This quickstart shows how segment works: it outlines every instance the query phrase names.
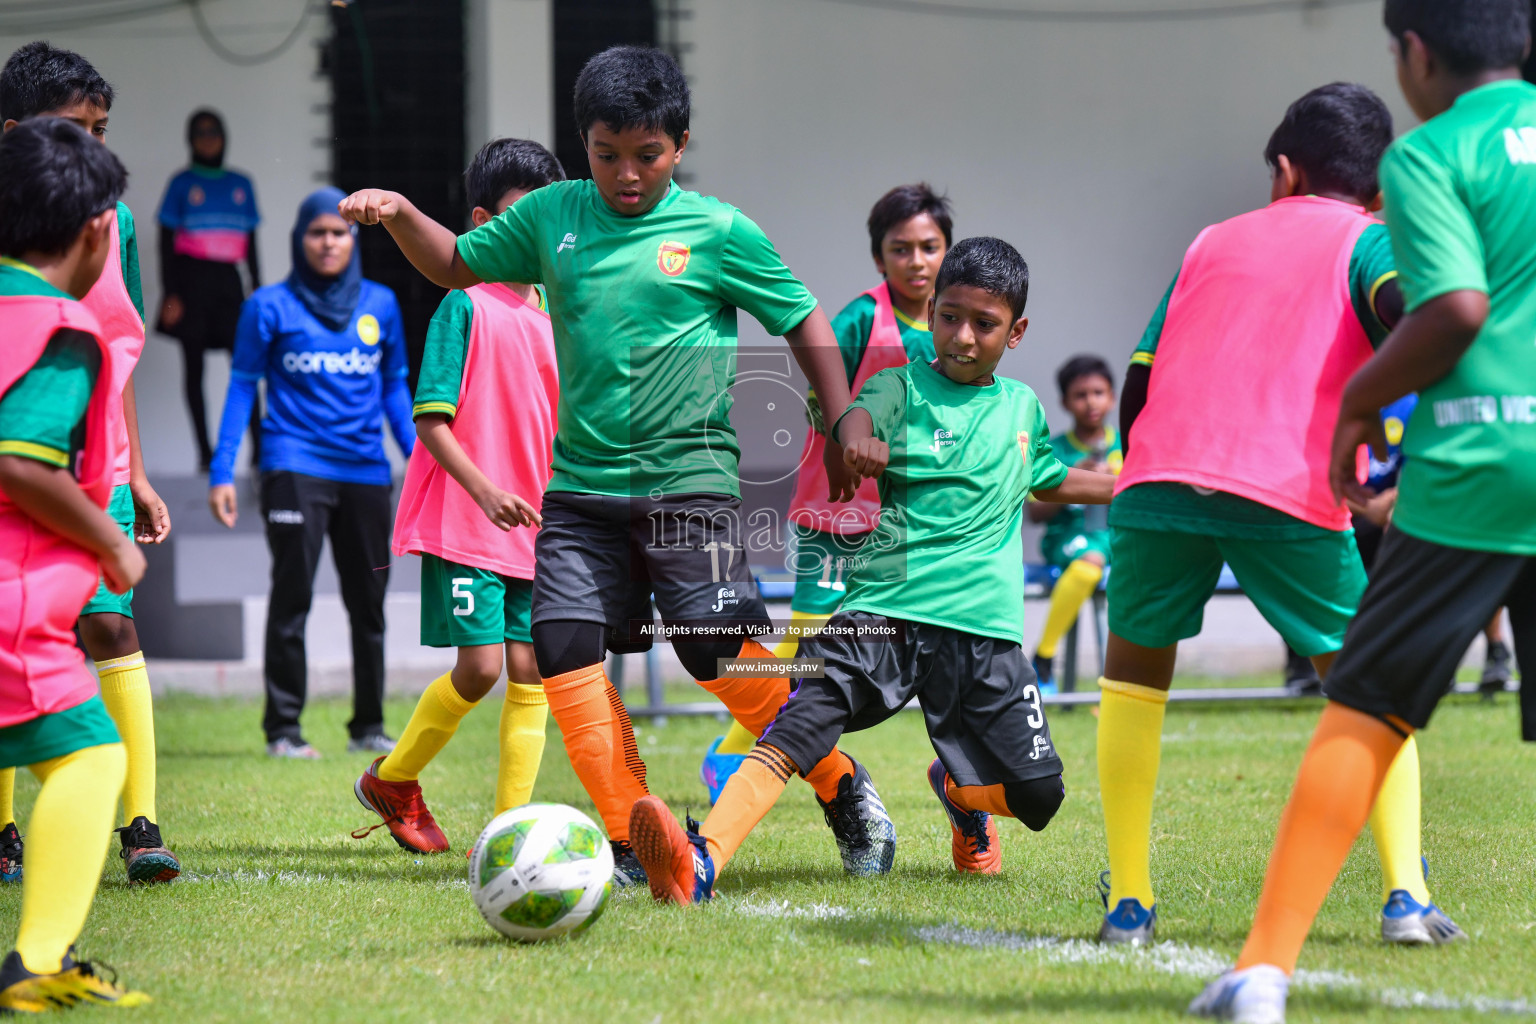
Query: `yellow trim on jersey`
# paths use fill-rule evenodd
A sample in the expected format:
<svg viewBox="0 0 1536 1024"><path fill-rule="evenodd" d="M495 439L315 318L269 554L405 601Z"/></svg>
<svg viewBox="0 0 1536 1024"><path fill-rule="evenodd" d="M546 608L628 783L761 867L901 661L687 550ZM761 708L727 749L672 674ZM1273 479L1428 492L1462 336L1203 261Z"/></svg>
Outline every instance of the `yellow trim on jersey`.
<svg viewBox="0 0 1536 1024"><path fill-rule="evenodd" d="M892 311L899 322L914 329L925 331L931 331L929 324L925 321L916 321L906 316L901 310L896 308L893 303Z"/></svg>
<svg viewBox="0 0 1536 1024"><path fill-rule="evenodd" d="M22 261L13 258L0 256L0 266L18 270L29 274L41 280L46 280L43 274L36 268Z"/></svg>
<svg viewBox="0 0 1536 1024"><path fill-rule="evenodd" d="M442 401L430 401L414 404L413 409L413 419L426 414L442 414L451 418L455 416L457 411L456 404Z"/></svg>
<svg viewBox="0 0 1536 1024"><path fill-rule="evenodd" d="M1107 449L1112 449L1119 444L1118 434L1114 427L1105 425L1105 444ZM1076 436L1074 430L1068 430L1065 435L1069 443L1080 452L1087 454L1091 452L1090 448L1082 444Z"/></svg>
<svg viewBox="0 0 1536 1024"><path fill-rule="evenodd" d="M546 292L543 286L534 283L533 287L536 299L536 309L547 313L549 310L549 306Z"/></svg>
<svg viewBox="0 0 1536 1024"><path fill-rule="evenodd" d="M1377 311L1376 302L1379 290L1387 283L1399 276L1398 271L1394 269L1381 275L1372 285L1369 291L1368 301L1372 314L1381 322L1380 316ZM1383 327L1388 326L1383 323Z"/></svg>
<svg viewBox="0 0 1536 1024"><path fill-rule="evenodd" d="M1130 361L1132 365L1141 365L1152 366L1155 358L1155 352L1143 351L1135 351L1131 357Z"/></svg>
<svg viewBox="0 0 1536 1024"><path fill-rule="evenodd" d="M61 468L68 468L70 464L70 454L50 446L20 440L0 440L0 455L9 455L25 457Z"/></svg>

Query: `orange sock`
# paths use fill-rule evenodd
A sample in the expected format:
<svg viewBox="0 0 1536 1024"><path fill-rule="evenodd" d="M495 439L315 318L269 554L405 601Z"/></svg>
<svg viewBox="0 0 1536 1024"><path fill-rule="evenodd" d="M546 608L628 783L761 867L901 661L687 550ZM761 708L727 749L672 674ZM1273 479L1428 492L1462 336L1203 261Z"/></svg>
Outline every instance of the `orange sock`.
<svg viewBox="0 0 1536 1024"><path fill-rule="evenodd" d="M979 811L1010 818L1014 816L1008 807L1002 785L958 787L946 775L946 795L964 810Z"/></svg>
<svg viewBox="0 0 1536 1024"><path fill-rule="evenodd" d="M797 769L793 762L778 749L768 744L758 744L729 781L700 829L713 859L717 877L747 836L772 807Z"/></svg>
<svg viewBox="0 0 1536 1024"><path fill-rule="evenodd" d="M1301 766L1296 785L1283 813L1251 932L1237 962L1238 970L1258 964L1275 965L1292 974L1307 934L1352 845L1367 820L1386 773L1405 737L1375 717L1330 701L1325 708Z"/></svg>
<svg viewBox="0 0 1536 1024"><path fill-rule="evenodd" d="M600 664L542 680L551 713L560 729L571 764L601 816L611 840L627 842L629 815L634 802L647 794L645 765L639 758L629 717Z"/></svg>
<svg viewBox="0 0 1536 1024"><path fill-rule="evenodd" d="M703 681L698 683L724 703L734 719L755 736L761 736L789 698L790 684L788 677L734 677ZM806 773L805 778L824 803L836 798L840 779L855 770L852 760L835 748L832 753ZM748 639L742 645L738 658L772 658L773 654L754 640Z"/></svg>

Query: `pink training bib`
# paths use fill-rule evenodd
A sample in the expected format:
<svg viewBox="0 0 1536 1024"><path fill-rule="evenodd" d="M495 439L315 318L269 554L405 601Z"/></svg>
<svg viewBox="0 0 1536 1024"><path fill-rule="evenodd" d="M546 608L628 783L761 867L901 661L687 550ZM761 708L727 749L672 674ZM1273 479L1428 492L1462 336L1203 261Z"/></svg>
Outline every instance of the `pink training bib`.
<svg viewBox="0 0 1536 1024"><path fill-rule="evenodd" d="M551 473L552 447L557 425L559 382L550 317L502 284L481 284L467 290L473 309L458 404L450 428L467 455L495 485L539 507ZM423 444L418 444L409 459L391 543L395 555L431 553L447 560L523 579L533 579L535 529L518 527L505 532L491 522L467 492L435 460Z"/></svg>
<svg viewBox="0 0 1536 1024"><path fill-rule="evenodd" d="M802 527L843 536L869 532L876 527L881 504L876 479L863 479L852 502L838 503L829 500L829 482L824 463L826 437L812 429L806 438L789 513L790 522ZM876 311L869 339L851 387L851 396L856 397L866 381L881 370L905 365L910 361L903 345L887 285L883 283L863 293L875 299ZM829 431L834 424L827 422Z"/></svg>
<svg viewBox="0 0 1536 1024"><path fill-rule="evenodd" d="M108 414L113 450L112 484L116 486L130 482L130 466L127 432L123 409L122 393L140 357L145 341L144 325L126 287L120 257L121 245L118 218L113 216L108 257L99 279L82 301L94 315L111 353L109 378L111 386Z"/></svg>
<svg viewBox="0 0 1536 1024"><path fill-rule="evenodd" d="M1116 492L1152 480L1178 482L1235 493L1328 530L1349 528L1351 514L1333 499L1328 480L1332 440L1343 387L1373 352L1352 305L1348 265L1359 236L1375 221L1364 209L1338 201L1309 196L1289 198L1205 229L1188 250L1170 300L1150 379L1147 403L1136 421Z"/></svg>
<svg viewBox="0 0 1536 1024"><path fill-rule="evenodd" d="M99 585L99 563L94 555L25 514L0 490L0 729L71 708L97 694L97 684L87 670L73 632L79 613ZM70 299L44 296L0 297L0 321L6 324L6 344L0 347L0 395L4 393L38 361L51 337L64 327L89 333L102 348L103 366L87 411L85 448L78 462L76 478L91 500L104 509L110 496L111 447L106 429L111 385L106 369L111 357L108 346L101 341L96 320L83 305Z"/></svg>

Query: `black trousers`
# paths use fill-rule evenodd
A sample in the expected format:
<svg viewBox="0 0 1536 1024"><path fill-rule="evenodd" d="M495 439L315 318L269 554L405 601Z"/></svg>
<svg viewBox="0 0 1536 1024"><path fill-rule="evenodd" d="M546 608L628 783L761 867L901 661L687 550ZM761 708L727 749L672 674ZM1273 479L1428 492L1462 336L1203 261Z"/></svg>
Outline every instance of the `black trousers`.
<svg viewBox="0 0 1536 1024"><path fill-rule="evenodd" d="M263 724L268 742L284 737L297 741L301 736L299 719L305 702L307 677L305 631L323 540L329 536L344 604L349 615L353 664L354 710L348 729L352 739L382 731L384 683L384 602L391 556L389 546L392 517L390 485L349 484L286 471L264 473L261 482L261 503L272 560L264 671L266 700Z"/></svg>

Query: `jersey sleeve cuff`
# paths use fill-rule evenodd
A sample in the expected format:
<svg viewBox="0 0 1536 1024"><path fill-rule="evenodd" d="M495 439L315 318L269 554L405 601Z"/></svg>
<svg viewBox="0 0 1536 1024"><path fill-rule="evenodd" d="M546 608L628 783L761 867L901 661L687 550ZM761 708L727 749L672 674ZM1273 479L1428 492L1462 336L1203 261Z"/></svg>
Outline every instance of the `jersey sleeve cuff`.
<svg viewBox="0 0 1536 1024"><path fill-rule="evenodd" d="M417 403L413 406L412 413L413 419L427 414L441 414L451 418L455 417L457 409L456 404L442 401L427 401Z"/></svg>
<svg viewBox="0 0 1536 1024"><path fill-rule="evenodd" d="M1130 361L1131 365L1153 366L1155 358L1155 352L1137 351L1132 354Z"/></svg>
<svg viewBox="0 0 1536 1024"><path fill-rule="evenodd" d="M14 440L0 440L0 456L17 456L27 458L60 468L69 468L70 457L68 452L50 446L28 441Z"/></svg>

